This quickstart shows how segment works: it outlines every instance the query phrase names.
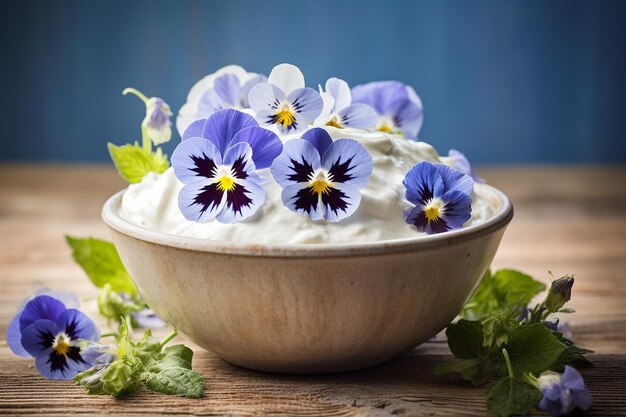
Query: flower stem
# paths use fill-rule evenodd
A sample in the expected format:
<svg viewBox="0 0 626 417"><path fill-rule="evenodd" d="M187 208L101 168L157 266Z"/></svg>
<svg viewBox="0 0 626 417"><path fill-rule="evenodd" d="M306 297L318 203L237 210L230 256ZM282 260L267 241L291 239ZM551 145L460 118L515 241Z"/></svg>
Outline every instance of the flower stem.
<svg viewBox="0 0 626 417"><path fill-rule="evenodd" d="M508 373L509 377L513 378L514 376L512 367L508 353L506 349L504 348L502 348L502 352L506 362Z"/></svg>
<svg viewBox="0 0 626 417"><path fill-rule="evenodd" d="M540 386L537 378L533 375L529 373L524 373L523 378L527 383L537 388L538 389L540 389Z"/></svg>
<svg viewBox="0 0 626 417"><path fill-rule="evenodd" d="M151 152L152 152L151 141L148 136L147 129L146 127L142 126L141 130L142 134L142 141L143 147L146 151Z"/></svg>
<svg viewBox="0 0 626 417"><path fill-rule="evenodd" d="M178 335L177 331L173 331L173 332L169 334L166 338L161 341L161 348L175 337Z"/></svg>
<svg viewBox="0 0 626 417"><path fill-rule="evenodd" d="M110 333L105 333L100 335L101 339L103 337L117 337L120 335L116 332L108 332Z"/></svg>
<svg viewBox="0 0 626 417"><path fill-rule="evenodd" d="M148 101L148 99L144 94L137 90L133 88L127 88L123 90L122 94L125 95L129 94L129 93L134 95L140 99L147 105Z"/></svg>

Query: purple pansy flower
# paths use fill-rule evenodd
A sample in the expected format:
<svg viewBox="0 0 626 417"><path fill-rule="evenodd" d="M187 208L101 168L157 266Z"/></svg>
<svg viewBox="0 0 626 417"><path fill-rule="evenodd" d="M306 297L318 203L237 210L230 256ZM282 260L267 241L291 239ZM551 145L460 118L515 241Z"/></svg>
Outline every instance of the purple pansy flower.
<svg viewBox="0 0 626 417"><path fill-rule="evenodd" d="M454 149L450 149L448 153L448 157L450 158L450 163L453 167L466 174L471 176L475 182L480 183L486 183L485 179L475 174L469 161L464 154L459 151Z"/></svg>
<svg viewBox="0 0 626 417"><path fill-rule="evenodd" d="M265 193L261 185L262 181L255 170L269 167L274 159L282 150L282 143L274 133L258 126L257 122L249 115L233 109L215 111L209 118L193 122L182 135L182 141L172 154L171 161L176 176L185 185L179 193L179 206L184 216L189 220L203 222L215 219L222 223L230 223L242 220L254 214L265 201Z"/></svg>
<svg viewBox="0 0 626 417"><path fill-rule="evenodd" d="M149 329L161 329L167 326L165 322L159 318L153 310L148 308L145 308L135 313L132 313L132 316L135 320L138 327Z"/></svg>
<svg viewBox="0 0 626 417"><path fill-rule="evenodd" d="M352 90L352 103L364 103L374 108L378 115L376 129L385 132L402 132L404 136L410 139L416 139L423 122L423 107L420 99L412 88L398 81L379 81L355 86Z"/></svg>
<svg viewBox="0 0 626 417"><path fill-rule="evenodd" d="M304 133L301 139L291 140L284 144L283 152L275 160L271 167L273 178L283 187L282 198L284 205L293 211L309 217L313 220L325 219L330 222L336 222L353 214L359 205L361 197L360 191L369 181L373 168L373 161L368 151L357 141L350 139L340 139L333 141L328 133L323 128L313 128Z"/></svg>
<svg viewBox="0 0 626 417"><path fill-rule="evenodd" d="M313 122L320 114L323 108L323 101L318 92L311 88L306 88L303 75L297 67L289 64L280 64L272 69L267 82L257 84L249 91L249 100L250 106L256 114L256 119L261 123L267 125L275 125L281 133L292 133L307 129L309 123Z"/></svg>
<svg viewBox="0 0 626 417"><path fill-rule="evenodd" d="M77 309L69 308L61 301L49 295L38 295L30 300L18 313L11 323L7 332L7 343L13 352L21 356L31 356L35 358L37 370L45 377L49 379L71 379L78 373L91 367L91 363L83 357L80 345L80 341L97 341L99 337L99 332L93 321Z"/></svg>
<svg viewBox="0 0 626 417"><path fill-rule="evenodd" d="M406 191L406 199L416 206L405 214L407 223L416 226L417 230L431 234L461 228L466 221L471 217L471 196L474 182L470 176L444 164L435 164L425 161L417 164L407 173L403 181Z"/></svg>
<svg viewBox="0 0 626 417"><path fill-rule="evenodd" d="M539 376L538 381L540 389L543 393L543 397L539 403L539 408L554 416L566 415L570 413L576 408L587 410L591 405L592 401L592 397L584 382L583 378L575 368L566 365L562 375L551 371L545 372Z"/></svg>
<svg viewBox="0 0 626 417"><path fill-rule="evenodd" d="M320 87L320 94L324 101L324 107L320 116L316 119L315 124L320 125L332 126L338 128L348 128L369 129L375 127L378 117L376 111L367 104L359 103L352 104L352 95L349 85L343 80L336 78L331 78L326 81L324 92Z"/></svg>
<svg viewBox="0 0 626 417"><path fill-rule="evenodd" d="M215 111L228 108L241 109L249 108L248 95L251 88L258 83L268 81L265 75L249 72L237 65L230 65L220 69L214 73L206 76L195 84L189 92L186 102L179 111L177 119L177 128L181 136L190 124L194 121L208 117Z"/></svg>

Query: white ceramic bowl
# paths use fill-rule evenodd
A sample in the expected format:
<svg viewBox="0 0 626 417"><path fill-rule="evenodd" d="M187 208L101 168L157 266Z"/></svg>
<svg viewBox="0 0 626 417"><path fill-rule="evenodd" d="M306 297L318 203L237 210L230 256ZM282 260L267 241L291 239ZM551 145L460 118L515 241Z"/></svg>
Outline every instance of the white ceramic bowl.
<svg viewBox="0 0 626 417"><path fill-rule="evenodd" d="M441 331L459 312L493 259L505 229L513 215L512 205L504 194L493 187L483 185L482 193L494 207L496 214L485 222L455 231L403 240L333 245L269 245L233 244L172 235L148 230L125 221L118 214L123 192L116 194L105 203L102 214L123 262L145 299L158 315L192 341L231 363L256 370L293 373L320 373L353 370L381 363L418 345Z"/></svg>

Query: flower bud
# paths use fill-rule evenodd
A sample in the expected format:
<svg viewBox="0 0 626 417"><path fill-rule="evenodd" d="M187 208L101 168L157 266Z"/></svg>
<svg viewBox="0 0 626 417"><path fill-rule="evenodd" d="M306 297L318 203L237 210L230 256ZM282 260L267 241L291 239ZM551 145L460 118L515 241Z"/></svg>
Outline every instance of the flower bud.
<svg viewBox="0 0 626 417"><path fill-rule="evenodd" d="M548 310L553 313L561 309L571 298L571 290L574 283L574 277L566 275L552 282L552 284L545 301L545 305Z"/></svg>
<svg viewBox="0 0 626 417"><path fill-rule="evenodd" d="M120 294L112 290L110 284L105 284L105 285L100 292L97 299L99 312L105 317L109 319L118 320L121 316L125 316L126 314L125 300L120 295Z"/></svg>
<svg viewBox="0 0 626 417"><path fill-rule="evenodd" d="M135 383L132 377L132 368L127 364L121 360L116 360L108 366L101 376L101 380L103 384L103 390L107 393L117 397L127 392L131 391Z"/></svg>
<svg viewBox="0 0 626 417"><path fill-rule="evenodd" d="M146 129L148 137L154 145L159 145L168 142L171 138L171 122L170 117L172 113L168 104L160 98L156 97L151 97L146 103L146 116L141 125Z"/></svg>

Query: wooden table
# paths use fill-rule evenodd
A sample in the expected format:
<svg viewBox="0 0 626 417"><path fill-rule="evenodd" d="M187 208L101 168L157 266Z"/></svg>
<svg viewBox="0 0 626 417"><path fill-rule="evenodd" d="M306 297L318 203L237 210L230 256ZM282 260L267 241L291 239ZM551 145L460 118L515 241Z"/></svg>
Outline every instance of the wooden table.
<svg viewBox="0 0 626 417"><path fill-rule="evenodd" d="M357 372L318 376L283 376L249 371L226 364L209 352L196 349L193 366L205 376L206 394L202 400L180 399L143 391L121 400L100 396L88 396L70 382L54 382L43 379L35 370L33 361L14 357L4 343L0 348L0 414L29 415L157 414L323 416L388 416L392 415L475 416L485 415L484 391L456 378L438 379L432 375L433 364L452 359L444 339L440 335L437 339L383 365ZM594 405L588 415L600 416L626 415L626 168L600 168L524 167L479 170L489 182L509 194L515 204L516 212L493 266L518 268L544 281L549 282L548 269L556 275L576 273L572 306L578 312L569 319L578 343L597 352L591 357L597 366L582 371L594 397ZM108 233L100 219L100 208L106 198L125 185L110 167L79 166L75 167L2 165L0 170L0 332L4 334L10 319L23 298L39 283L51 287L74 291L85 301L84 309L97 318L94 299L96 291L73 261L63 239L64 234L108 238Z"/></svg>

